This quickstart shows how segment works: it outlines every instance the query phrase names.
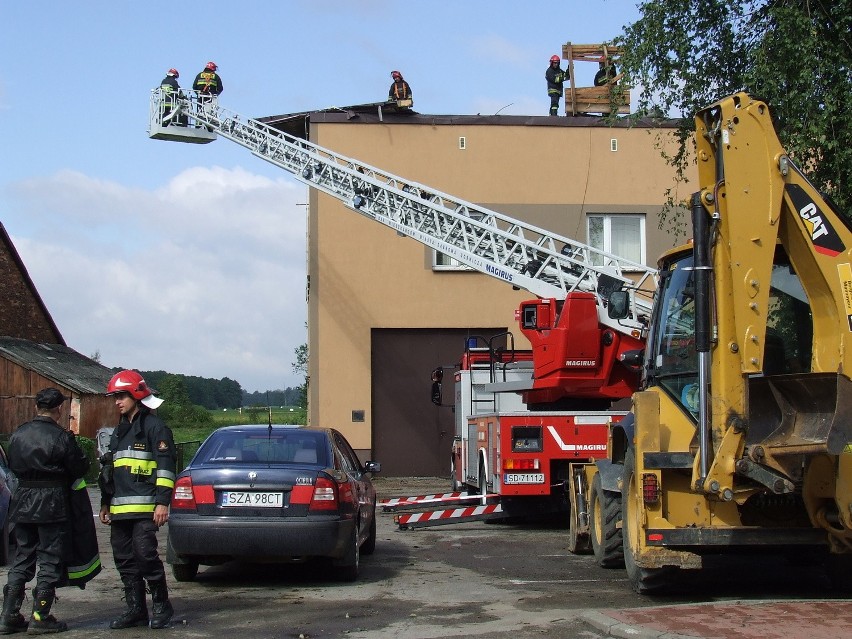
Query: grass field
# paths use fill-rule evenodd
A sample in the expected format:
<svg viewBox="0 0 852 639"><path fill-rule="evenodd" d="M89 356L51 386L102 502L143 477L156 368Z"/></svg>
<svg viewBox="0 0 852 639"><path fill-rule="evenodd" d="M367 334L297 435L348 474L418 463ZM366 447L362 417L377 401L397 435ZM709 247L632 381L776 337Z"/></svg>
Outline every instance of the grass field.
<svg viewBox="0 0 852 639"><path fill-rule="evenodd" d="M213 426L205 427L186 427L170 425L178 451L178 469L181 470L188 462L197 449L199 444L214 430L224 426L261 423L265 424L270 422L270 411L266 408L243 408L242 410L210 411L213 422ZM304 424L306 420L305 410L297 407L271 407L271 424Z"/></svg>
<svg viewBox="0 0 852 639"><path fill-rule="evenodd" d="M270 412L265 408L244 408L240 410L210 411L213 422L213 426L200 428L186 427L171 425L175 443L197 441L202 441L215 429L223 426L259 423L270 423ZM298 407L271 407L271 424L304 424L306 419L305 410Z"/></svg>

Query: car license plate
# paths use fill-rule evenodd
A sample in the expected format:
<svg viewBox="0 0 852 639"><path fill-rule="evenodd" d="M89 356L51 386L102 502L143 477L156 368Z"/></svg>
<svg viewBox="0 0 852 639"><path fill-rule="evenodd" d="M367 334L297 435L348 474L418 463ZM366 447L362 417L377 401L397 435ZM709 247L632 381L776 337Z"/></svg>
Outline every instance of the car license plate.
<svg viewBox="0 0 852 639"><path fill-rule="evenodd" d="M224 507L283 507L283 493L230 491L223 491L221 495L221 506Z"/></svg>
<svg viewBox="0 0 852 639"><path fill-rule="evenodd" d="M504 473L504 484L540 484L544 483L544 473Z"/></svg>

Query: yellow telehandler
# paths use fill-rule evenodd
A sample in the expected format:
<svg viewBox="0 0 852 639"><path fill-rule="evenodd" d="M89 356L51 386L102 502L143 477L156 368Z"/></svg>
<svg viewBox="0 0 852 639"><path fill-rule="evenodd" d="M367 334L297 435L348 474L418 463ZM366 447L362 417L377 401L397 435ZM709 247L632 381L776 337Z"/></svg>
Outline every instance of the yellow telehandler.
<svg viewBox="0 0 852 639"><path fill-rule="evenodd" d="M812 186L780 145L766 104L740 92L701 110L695 117L700 190L691 197L693 241L663 255L659 261L660 278L645 352L624 355L642 369L642 383L627 417L610 428L607 460L576 469L586 487L592 550L600 566L625 566L633 588L640 593L660 592L675 584L678 570L701 568L703 556L728 551L772 550L793 556L812 551L822 557L836 586L847 589L852 585L852 304L852 231L849 220ZM611 318L627 316L625 291L617 291L608 300Z"/></svg>

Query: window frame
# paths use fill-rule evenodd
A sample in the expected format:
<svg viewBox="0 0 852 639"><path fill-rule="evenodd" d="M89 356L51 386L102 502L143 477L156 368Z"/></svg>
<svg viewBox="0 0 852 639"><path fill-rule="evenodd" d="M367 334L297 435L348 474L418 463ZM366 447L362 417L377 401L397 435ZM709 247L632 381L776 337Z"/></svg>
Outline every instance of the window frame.
<svg viewBox="0 0 852 639"><path fill-rule="evenodd" d="M623 257L617 252L612 249L613 240L612 233L612 221L615 219L636 218L639 222L639 236L638 241L639 255L639 259L630 258L626 258L643 265L647 265L647 244L646 215L643 213L624 213L602 212L586 213L586 243L594 248L616 256ZM590 225L593 218L603 220L603 246L594 246L592 242Z"/></svg>

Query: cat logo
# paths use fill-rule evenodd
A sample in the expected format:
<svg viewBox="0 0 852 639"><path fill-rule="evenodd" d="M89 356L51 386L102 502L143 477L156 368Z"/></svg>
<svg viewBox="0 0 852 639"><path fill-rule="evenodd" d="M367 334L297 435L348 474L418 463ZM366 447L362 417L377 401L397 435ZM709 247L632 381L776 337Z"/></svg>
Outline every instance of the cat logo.
<svg viewBox="0 0 852 639"><path fill-rule="evenodd" d="M810 235L815 251L826 256L835 257L846 250L844 245L823 212L802 187L796 184L789 184L786 188L792 202Z"/></svg>

